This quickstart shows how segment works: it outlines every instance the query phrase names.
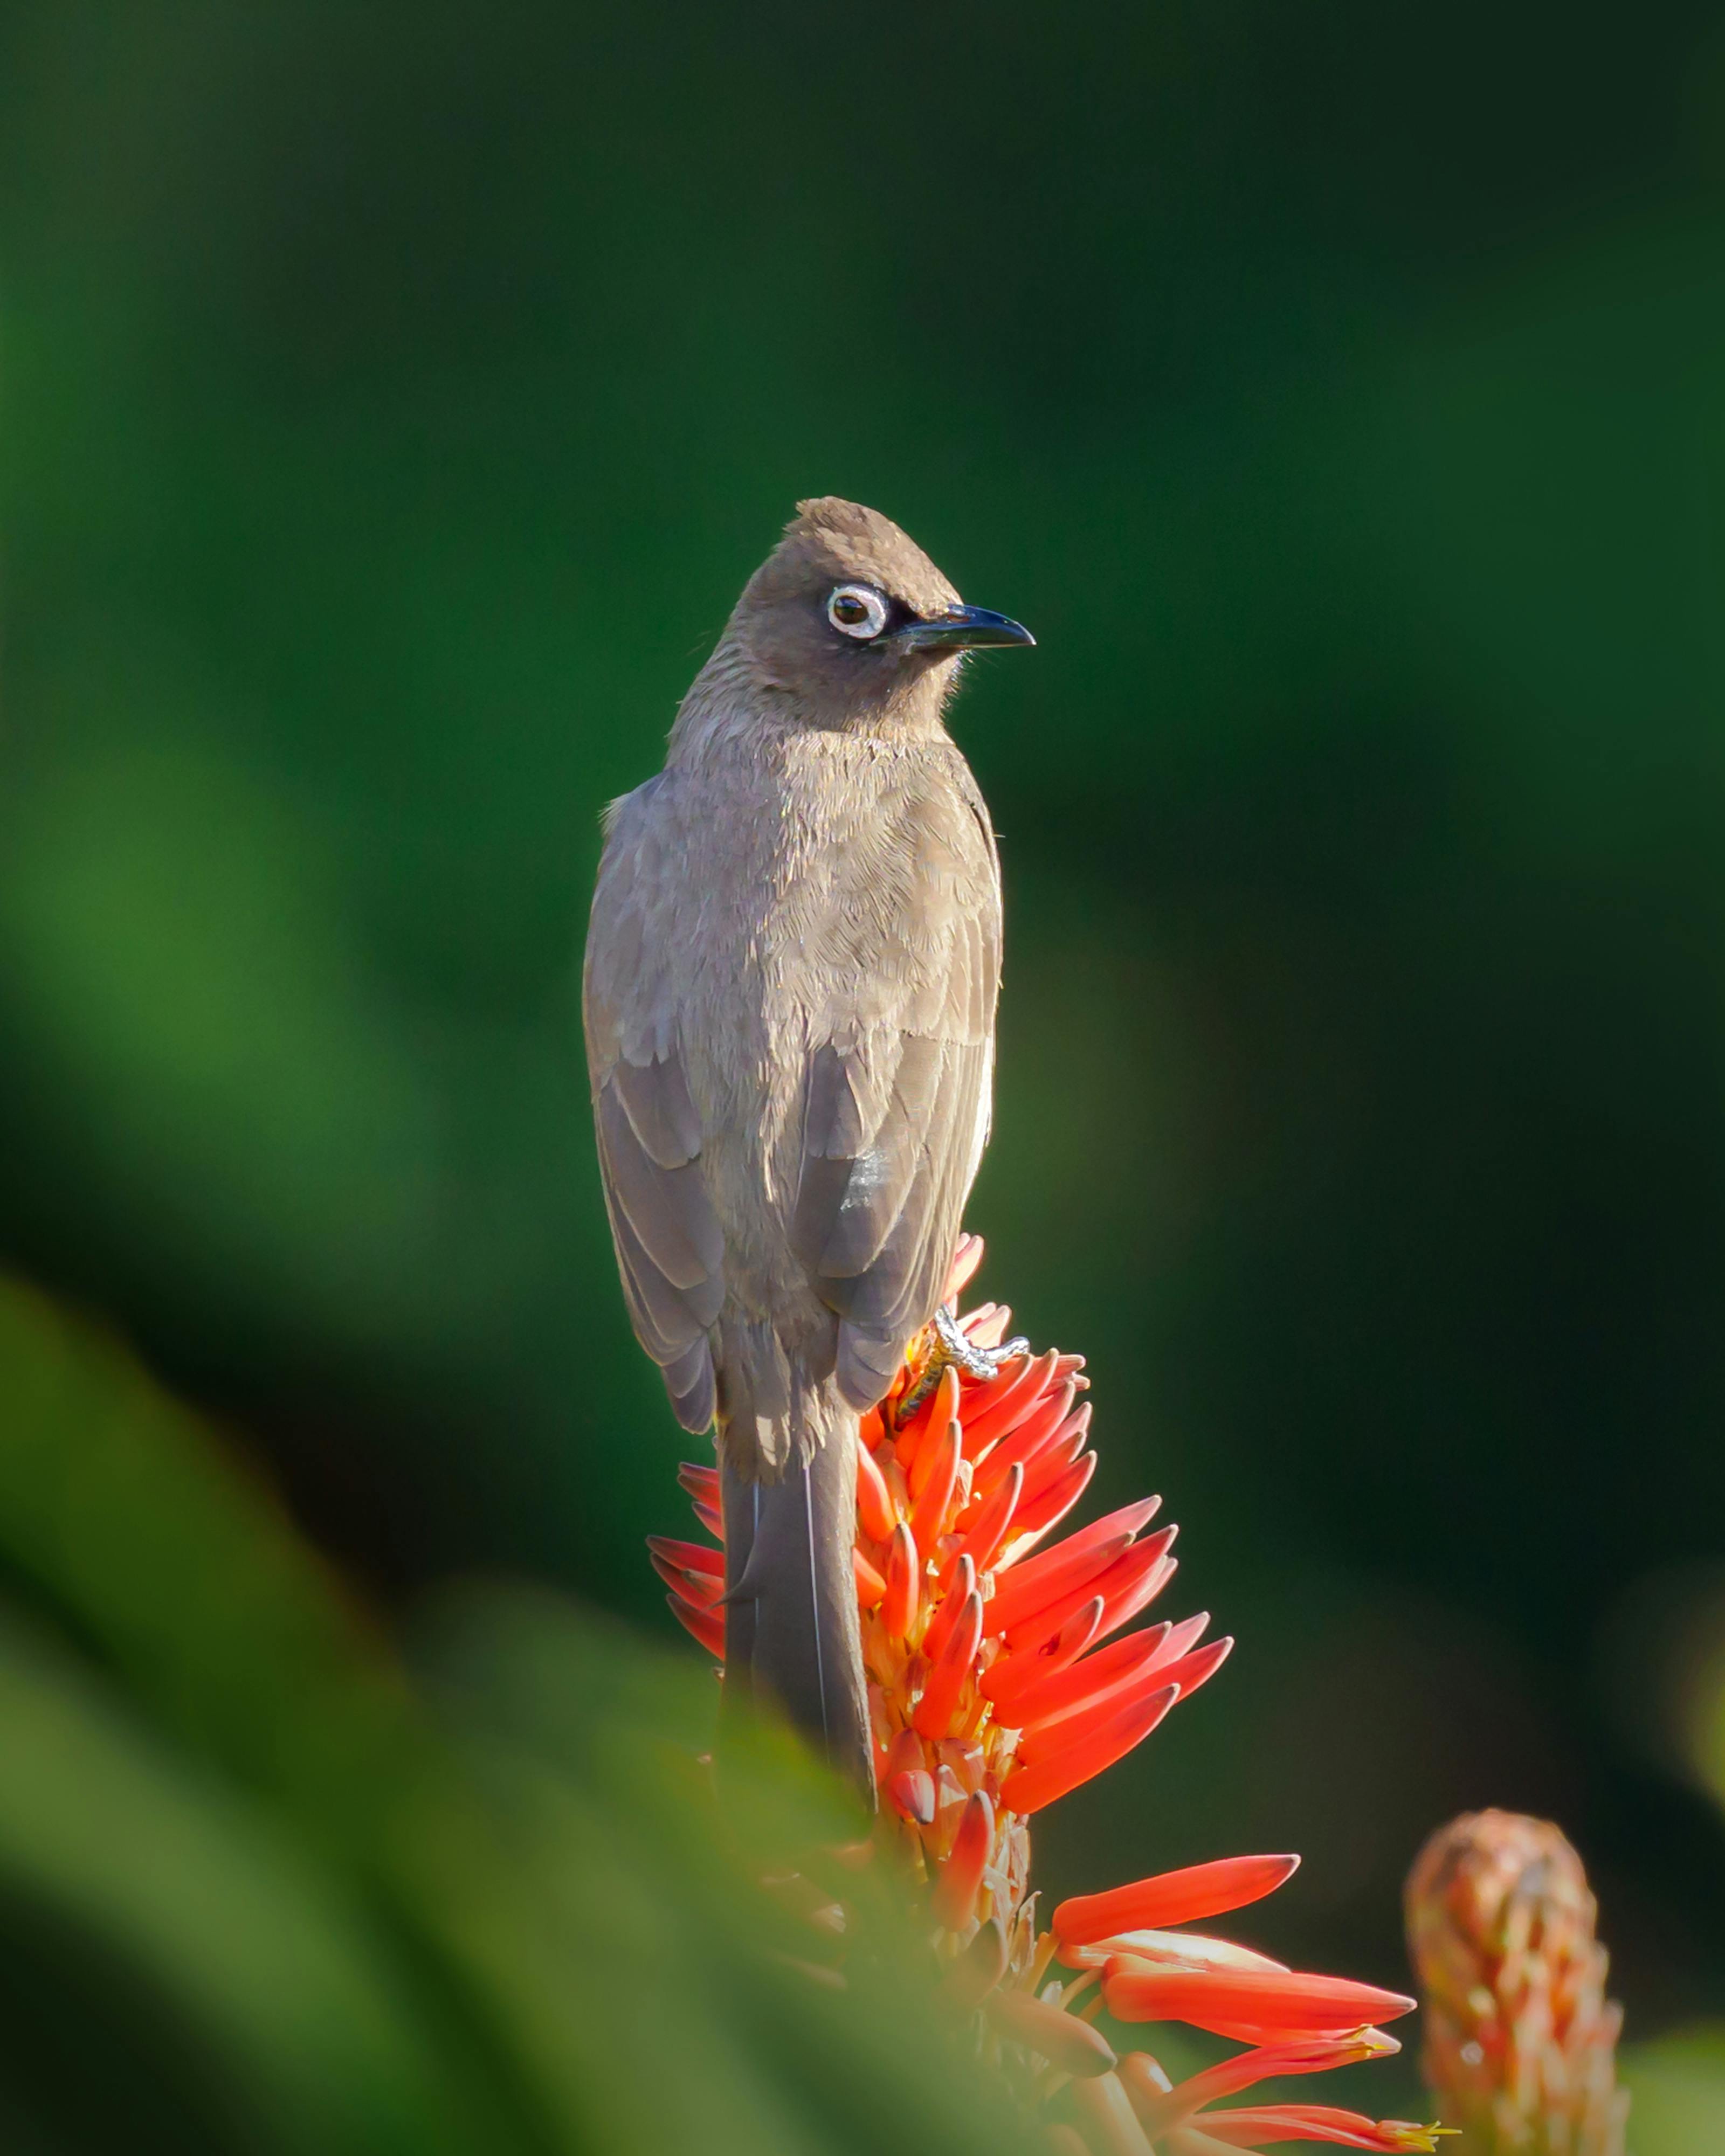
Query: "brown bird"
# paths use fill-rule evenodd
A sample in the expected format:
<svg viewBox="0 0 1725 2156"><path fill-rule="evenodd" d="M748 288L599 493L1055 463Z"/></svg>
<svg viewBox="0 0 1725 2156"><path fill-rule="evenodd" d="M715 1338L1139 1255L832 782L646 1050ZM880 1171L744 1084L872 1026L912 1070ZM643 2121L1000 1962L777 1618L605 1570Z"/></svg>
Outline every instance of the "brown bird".
<svg viewBox="0 0 1725 2156"><path fill-rule="evenodd" d="M611 806L588 942L584 1009L599 1159L619 1270L636 1337L662 1371L678 1419L692 1433L716 1424L726 1546L726 1688L768 1691L866 1790L873 1783L852 1564L857 1417L883 1398L910 1339L934 1319L988 1130L1002 923L998 858L987 808L942 716L968 649L1034 641L1006 616L970 606L899 527L867 507L825 497L807 501L747 588L673 724L664 771ZM946 1322L947 1353L968 1353Z"/></svg>

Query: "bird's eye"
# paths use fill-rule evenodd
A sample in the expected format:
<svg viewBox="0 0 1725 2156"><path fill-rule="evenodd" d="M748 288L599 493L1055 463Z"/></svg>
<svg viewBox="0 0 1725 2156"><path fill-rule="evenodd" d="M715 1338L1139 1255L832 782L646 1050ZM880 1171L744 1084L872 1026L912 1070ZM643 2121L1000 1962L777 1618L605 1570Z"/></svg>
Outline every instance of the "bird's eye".
<svg viewBox="0 0 1725 2156"><path fill-rule="evenodd" d="M829 597L826 610L829 623L839 632L856 640L870 640L878 636L887 624L887 606L880 593L866 585L848 584L836 588Z"/></svg>

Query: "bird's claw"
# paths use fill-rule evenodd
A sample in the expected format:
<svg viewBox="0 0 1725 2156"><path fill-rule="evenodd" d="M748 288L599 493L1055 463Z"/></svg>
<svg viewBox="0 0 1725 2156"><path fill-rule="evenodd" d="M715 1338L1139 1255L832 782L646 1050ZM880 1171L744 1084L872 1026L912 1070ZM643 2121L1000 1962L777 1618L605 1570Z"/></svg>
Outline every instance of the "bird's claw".
<svg viewBox="0 0 1725 2156"><path fill-rule="evenodd" d="M949 1363L975 1381L990 1380L998 1376L1004 1363L1026 1357L1030 1352L1029 1340L1019 1335L992 1349L977 1347L961 1329L949 1305L938 1306L932 1323L940 1344L942 1368Z"/></svg>
<svg viewBox="0 0 1725 2156"><path fill-rule="evenodd" d="M978 1347L962 1331L949 1305L939 1306L924 1334L922 1358L917 1377L896 1404L894 1419L901 1428L931 1394L947 1367L954 1368L976 1382L993 1380L1007 1363L1029 1356L1031 1343L1024 1337L1014 1337L992 1349Z"/></svg>

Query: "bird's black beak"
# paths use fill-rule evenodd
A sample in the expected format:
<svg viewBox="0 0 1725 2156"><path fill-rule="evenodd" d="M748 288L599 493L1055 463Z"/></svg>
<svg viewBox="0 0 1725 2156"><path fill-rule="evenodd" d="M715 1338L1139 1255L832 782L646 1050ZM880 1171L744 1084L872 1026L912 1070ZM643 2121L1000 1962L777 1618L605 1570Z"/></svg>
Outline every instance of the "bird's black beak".
<svg viewBox="0 0 1725 2156"><path fill-rule="evenodd" d="M994 646L1034 645L1035 639L1026 629L1004 614L979 607L961 606L934 617L913 621L895 633L895 639L903 648L962 649Z"/></svg>

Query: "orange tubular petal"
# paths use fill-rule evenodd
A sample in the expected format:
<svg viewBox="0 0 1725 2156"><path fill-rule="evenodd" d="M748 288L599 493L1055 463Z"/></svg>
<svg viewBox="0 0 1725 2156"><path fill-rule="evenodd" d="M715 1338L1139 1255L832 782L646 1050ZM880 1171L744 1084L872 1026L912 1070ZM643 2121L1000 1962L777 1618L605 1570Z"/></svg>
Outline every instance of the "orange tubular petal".
<svg viewBox="0 0 1725 2156"><path fill-rule="evenodd" d="M1021 1502L1020 1513L1015 1523L1015 1538L1042 1534L1058 1524L1077 1504L1098 1466L1098 1455L1092 1452L1083 1455L1045 1492L1032 1502Z"/></svg>
<svg viewBox="0 0 1725 2156"><path fill-rule="evenodd" d="M1235 1643L1233 1635L1225 1635L1194 1652L1169 1662L1158 1657L1153 1666L1154 1673L1164 1682L1178 1685L1183 1700L1205 1683L1228 1657Z"/></svg>
<svg viewBox="0 0 1725 2156"><path fill-rule="evenodd" d="M1209 1621L1209 1612L1201 1612L1167 1627L1168 1635L1158 1654L1158 1666L1172 1663L1183 1657L1201 1637Z"/></svg>
<svg viewBox="0 0 1725 2156"><path fill-rule="evenodd" d="M968 1798L949 1853L936 1880L932 1899L934 1916L942 1928L954 1933L963 1930L972 1921L976 1897L992 1846L993 1830L993 1808L987 1794L979 1791Z"/></svg>
<svg viewBox="0 0 1725 2156"><path fill-rule="evenodd" d="M1081 1739L1053 1748L1046 1757L1034 1763L1015 1767L1001 1784L1002 1805L1023 1814L1034 1813L1111 1765L1149 1734L1174 1704L1178 1694L1170 1686L1110 1714L1098 1727L1085 1730Z"/></svg>
<svg viewBox="0 0 1725 2156"><path fill-rule="evenodd" d="M1009 1306L988 1304L979 1306L962 1322L962 1328L974 1347L986 1350L997 1348L1006 1337L1010 1324L1011 1312Z"/></svg>
<svg viewBox="0 0 1725 2156"><path fill-rule="evenodd" d="M974 1234L967 1232L960 1235L941 1300L943 1304L954 1305L981 1265L985 1252L984 1239Z"/></svg>
<svg viewBox="0 0 1725 2156"><path fill-rule="evenodd" d="M943 1369L937 1386L896 1435L895 1451L900 1466L909 1477L923 1445L932 1430L944 1429L946 1424L957 1415L959 1402L959 1378L957 1368L950 1365Z"/></svg>
<svg viewBox="0 0 1725 2156"><path fill-rule="evenodd" d="M1045 1442L1014 1464L1023 1464L1026 1471L1022 1504L1027 1510L1039 1502L1055 1485L1063 1478L1086 1449L1087 1434L1076 1416L1070 1418L1073 1427L1060 1426Z"/></svg>
<svg viewBox="0 0 1725 2156"><path fill-rule="evenodd" d="M696 1500L691 1507L700 1522L721 1546L725 1539L721 1510L716 1501L710 1503L703 1500Z"/></svg>
<svg viewBox="0 0 1725 2156"><path fill-rule="evenodd" d="M958 1423L953 1419L926 1442L909 1479L913 1491L913 1504L909 1523L919 1550L932 1553L945 1524L954 1488L960 1454L960 1434Z"/></svg>
<svg viewBox="0 0 1725 2156"><path fill-rule="evenodd" d="M1137 2120L1119 2076L1112 2071L1092 2079L1074 2082L1069 2099L1080 2117L1086 2141L1096 2156L1149 2156L1151 2145Z"/></svg>
<svg viewBox="0 0 1725 2156"><path fill-rule="evenodd" d="M1127 1582L1113 1594L1106 1594L1102 1630L1108 1633L1134 1617L1162 1592L1178 1568L1178 1561L1165 1555L1155 1566L1147 1569L1136 1582Z"/></svg>
<svg viewBox="0 0 1725 2156"><path fill-rule="evenodd" d="M720 1501L720 1484L716 1467L685 1462L680 1465L676 1479L685 1492L691 1497L717 1506Z"/></svg>
<svg viewBox="0 0 1725 2156"><path fill-rule="evenodd" d="M706 1574L722 1582L724 1573L724 1553L706 1546L659 1536L646 1537L646 1544L651 1553L670 1562L680 1570Z"/></svg>
<svg viewBox="0 0 1725 2156"><path fill-rule="evenodd" d="M976 1409L965 1420L965 1456L975 1460L987 1448L1014 1429L1054 1380L1059 1357L1054 1350L1019 1367L1014 1374L991 1399L979 1395Z"/></svg>
<svg viewBox="0 0 1725 2156"><path fill-rule="evenodd" d="M1070 1381L1029 1401L1006 1436L998 1440L992 1453L978 1469L979 1482L988 1486L1014 1463L1027 1464L1040 1458L1058 1441L1071 1441L1073 1455L1083 1445L1086 1420L1072 1412L1076 1387ZM986 1428L990 1419L978 1417L971 1432ZM975 1457L974 1443L967 1445L968 1456Z"/></svg>
<svg viewBox="0 0 1725 2156"><path fill-rule="evenodd" d="M1039 2054L1060 2070L1079 2078L1091 2078L1111 2072L1117 2056L1095 2027L1050 2004L1021 1991L998 1992L987 2001L988 2015L1004 2035Z"/></svg>
<svg viewBox="0 0 1725 2156"><path fill-rule="evenodd" d="M1178 1531L1171 1525L1123 1550L1102 1572L1091 1575L1059 1599L1021 1618L1005 1620L1005 1644L1013 1653L1031 1650L1055 1635L1086 1601L1098 1594L1104 1599L1104 1630L1111 1630L1132 1611L1126 1607L1134 1589L1158 1570Z"/></svg>
<svg viewBox="0 0 1725 2156"><path fill-rule="evenodd" d="M1034 1589L1050 1600L1055 1590L1045 1584L1058 1577L1064 1589L1076 1584L1077 1576L1070 1570L1081 1558L1100 1552L1105 1544L1117 1552L1122 1536L1127 1546L1160 1508L1161 1498L1153 1496L1120 1508L1073 1533L1055 1547L1016 1562L1010 1569L1010 1588L1014 1594L1029 1594ZM1098 1563L1096 1569L1101 1570L1111 1558Z"/></svg>
<svg viewBox="0 0 1725 2156"><path fill-rule="evenodd" d="M709 1610L695 1609L675 1595L667 1595L667 1604L678 1620L698 1643L722 1662L725 1654L723 1617Z"/></svg>
<svg viewBox="0 0 1725 2156"><path fill-rule="evenodd" d="M988 1569L1011 1527L1024 1482L1024 1469L1015 1463L983 1502L969 1525L963 1547L978 1572Z"/></svg>
<svg viewBox="0 0 1725 2156"><path fill-rule="evenodd" d="M966 1600L947 1640L939 1660L932 1669L912 1717L912 1727L926 1738L938 1739L949 1734L952 1720L964 1681L973 1668L981 1640L983 1607L980 1595L973 1591Z"/></svg>
<svg viewBox="0 0 1725 2156"><path fill-rule="evenodd" d="M1165 2071L1153 2056L1145 2051L1126 2054L1117 2071L1136 2117L1147 2136L1162 2131L1166 2123L1164 2114L1173 2091Z"/></svg>
<svg viewBox="0 0 1725 2156"><path fill-rule="evenodd" d="M1028 1715L1024 1726L1026 1734L1076 1722L1082 1715L1099 1707L1105 1700L1119 1705L1128 1697L1142 1696L1150 1689L1173 1686L1182 1702L1203 1685L1226 1660L1234 1645L1232 1635L1227 1635L1194 1654L1169 1665L1156 1656L1134 1676L1122 1679L1099 1689L1090 1698L1033 1721Z"/></svg>
<svg viewBox="0 0 1725 2156"><path fill-rule="evenodd" d="M1168 1968L1189 1970L1216 1968L1268 1972L1280 1976L1289 1974L1287 1965L1232 1940L1205 1936L1188 1930L1163 1931L1137 1929L1113 1935L1091 1946L1070 1945L1060 1951L1084 1967L1118 1971L1127 1967Z"/></svg>
<svg viewBox="0 0 1725 2156"><path fill-rule="evenodd" d="M1213 1967L1196 1969L1150 1969L1127 1958L1109 1963L1103 1983L1110 2011L1124 2021L1178 2020L1218 2034L1248 2027L1259 2031L1261 2042L1292 2031L1342 2034L1414 2010L1415 2000L1367 1984L1312 1974ZM1003 1802L1011 1803L1011 1776L1002 1791Z"/></svg>
<svg viewBox="0 0 1725 2156"><path fill-rule="evenodd" d="M880 1609L881 1620L890 1635L901 1640L907 1638L918 1614L920 1566L916 1546L907 1526L901 1522L893 1529L888 1551L886 1594Z"/></svg>
<svg viewBox="0 0 1725 2156"><path fill-rule="evenodd" d="M875 1542L889 1542L898 1517L885 1479L868 1446L859 1442L857 1449L857 1507L859 1519L865 1532Z"/></svg>
<svg viewBox="0 0 1725 2156"><path fill-rule="evenodd" d="M1053 1732L1060 1739L1074 1731L1080 1718L1166 1686L1173 1687L1182 1701L1201 1686L1226 1661L1235 1642L1229 1635L1195 1653L1168 1663L1159 1653L1143 1658L1137 1666L1127 1666L1109 1676L1101 1667L1111 1650L1105 1650L1067 1672L1062 1680L1036 1687L1034 1693L1014 1701L1012 1716L997 1711L996 1720L1021 1727L1027 1741L1019 1755L1039 1754L1047 1748L1044 1732ZM1066 1689L1055 1705L1045 1704L1063 1685ZM1094 1669L1097 1674L1085 1685L1085 1673Z"/></svg>
<svg viewBox="0 0 1725 2156"><path fill-rule="evenodd" d="M966 1603L977 1587L976 1568L967 1555L961 1555L950 1569L950 1584L945 1577L937 1590L942 1599L924 1636L922 1650L929 1662L937 1661Z"/></svg>
<svg viewBox="0 0 1725 2156"><path fill-rule="evenodd" d="M1163 1624L1117 1640L1060 1672L1032 1683L1013 1696L1010 1724L1027 1730L1060 1714L1079 1711L1158 1665L1169 1627ZM1002 1713L996 1718L1006 1722L1009 1718Z"/></svg>
<svg viewBox="0 0 1725 2156"><path fill-rule="evenodd" d="M1011 1727L1015 1702L1029 1686L1072 1664L1092 1642L1100 1630L1105 1604L1098 1594L1081 1607L1054 1639L1040 1649L996 1660L980 1681L979 1690L995 1705L997 1719Z"/></svg>
<svg viewBox="0 0 1725 2156"><path fill-rule="evenodd" d="M697 1609L709 1608L716 1603L722 1591L722 1581L704 1573L690 1573L673 1565L655 1551L649 1553L649 1562L656 1573L675 1597Z"/></svg>
<svg viewBox="0 0 1725 2156"><path fill-rule="evenodd" d="M1381 2031L1363 2030L1353 2035L1315 2043L1269 2046L1235 2055L1169 2088L1164 2083L1159 2090L1142 2084L1127 2071L1131 2058L1122 2069L1140 2121L1151 2133L1163 2133L1191 2118L1206 2105L1270 2079L1325 2071L1394 2053L1400 2046Z"/></svg>
<svg viewBox="0 0 1725 2156"><path fill-rule="evenodd" d="M974 1488L985 1495L1014 1464L1023 1464L1028 1470L1047 1447L1076 1439L1081 1448L1092 1419L1093 1409L1088 1403L1069 1414L1052 1429L1033 1404L1030 1412L1033 1417L1001 1439L976 1467ZM1060 1398L1067 1399L1075 1389L1069 1384L1062 1389Z"/></svg>
<svg viewBox="0 0 1725 2156"><path fill-rule="evenodd" d="M1031 1358L1023 1353L1002 1364L997 1375L966 1389L963 1398L961 1419L966 1425L966 1458L974 1457L976 1449L970 1438L971 1429L1004 1401L1034 1366Z"/></svg>
<svg viewBox="0 0 1725 2156"><path fill-rule="evenodd" d="M991 1630L999 1633L1022 1626L1058 1606L1066 1608L1074 1594L1084 1589L1083 1600L1096 1592L1101 1578L1133 1544L1130 1531L1121 1527L1106 1537L1084 1547L1085 1536L1075 1536L1040 1555L1034 1562L1040 1569L1008 1570L997 1579L996 1591L990 1605Z"/></svg>
<svg viewBox="0 0 1725 2156"><path fill-rule="evenodd" d="M860 1608L864 1611L870 1610L878 1605L886 1596L886 1584L885 1578L860 1551L853 1549L853 1566Z"/></svg>
<svg viewBox="0 0 1725 2156"><path fill-rule="evenodd" d="M906 1769L922 1769L927 1763L926 1752L921 1740L908 1728L901 1727L895 1733L887 1751L885 1771L889 1773Z"/></svg>
<svg viewBox="0 0 1725 2156"><path fill-rule="evenodd" d="M933 1777L926 1769L907 1769L889 1774L884 1784L889 1801L905 1820L924 1828L933 1824L937 1810L937 1790Z"/></svg>
<svg viewBox="0 0 1725 2156"><path fill-rule="evenodd" d="M1214 2033L1258 2049L1271 2044L1305 2044L1317 2046L1334 2040L1334 2030L1266 2030L1260 2023L1249 2022L1222 2024L1219 2020ZM1086 1954L1091 1949L1075 1949L1076 1953Z"/></svg>
<svg viewBox="0 0 1725 2156"><path fill-rule="evenodd" d="M1056 1907L1051 1919L1052 1930L1061 1944L1086 1944L1131 1929L1160 1929L1214 1917L1252 1904L1277 1890L1299 1867L1297 1856L1279 1855L1223 1859L1157 1876L1098 1894L1070 1898Z"/></svg>
<svg viewBox="0 0 1725 2156"><path fill-rule="evenodd" d="M1110 1727L1137 1706L1168 1691L1173 1693L1168 1712L1181 1697L1178 1686L1166 1681L1160 1671L1142 1672L1119 1686L1108 1689L1101 1698L1076 1711L1046 1719L1033 1732L1027 1730L1019 1742L1016 1757L1019 1766L1030 1766L1068 1751L1084 1751L1097 1733Z"/></svg>
<svg viewBox="0 0 1725 2156"><path fill-rule="evenodd" d="M1227 2148L1259 2149L1286 2142L1317 2142L1399 2156L1409 2152L1430 2152L1435 2149L1438 2128L1403 2121L1373 2121L1363 2115L1329 2107L1293 2105L1206 2112L1193 2123L1210 2140Z"/></svg>

